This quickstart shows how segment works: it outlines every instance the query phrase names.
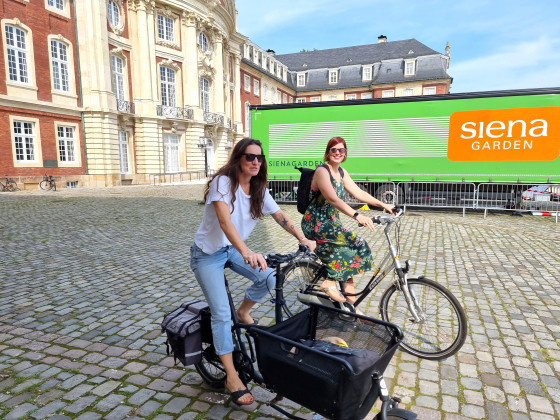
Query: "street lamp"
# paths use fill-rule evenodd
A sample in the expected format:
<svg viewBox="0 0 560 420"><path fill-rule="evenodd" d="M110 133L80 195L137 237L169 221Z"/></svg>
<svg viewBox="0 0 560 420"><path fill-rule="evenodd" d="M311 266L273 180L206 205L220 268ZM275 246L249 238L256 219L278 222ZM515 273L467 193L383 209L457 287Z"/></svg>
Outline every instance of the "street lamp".
<svg viewBox="0 0 560 420"><path fill-rule="evenodd" d="M199 142L198 147L204 149L204 156L205 170L204 168L205 178L209 177L208 176L208 171L207 154L208 138L204 137L199 137Z"/></svg>

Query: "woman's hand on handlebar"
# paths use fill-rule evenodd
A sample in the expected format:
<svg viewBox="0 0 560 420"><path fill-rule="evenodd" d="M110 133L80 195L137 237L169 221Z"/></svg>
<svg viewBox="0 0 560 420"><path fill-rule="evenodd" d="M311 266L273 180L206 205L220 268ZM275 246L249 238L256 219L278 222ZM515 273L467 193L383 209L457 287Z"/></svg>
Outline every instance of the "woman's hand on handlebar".
<svg viewBox="0 0 560 420"><path fill-rule="evenodd" d="M361 225L359 226L366 226L373 232L375 231L375 227L373 222L372 219L364 215L360 214L356 217L356 221Z"/></svg>
<svg viewBox="0 0 560 420"><path fill-rule="evenodd" d="M263 271L267 269L267 264L265 259L262 254L255 253L249 250L247 252L242 255L246 263L250 265L253 269L260 267Z"/></svg>
<svg viewBox="0 0 560 420"><path fill-rule="evenodd" d="M307 238L303 238L300 242L301 244L306 246L309 250L311 252L313 252L315 250L316 246L316 242L308 239Z"/></svg>
<svg viewBox="0 0 560 420"><path fill-rule="evenodd" d="M397 206L390 204L386 204L385 203L384 208L388 213L395 215L398 213L399 209Z"/></svg>

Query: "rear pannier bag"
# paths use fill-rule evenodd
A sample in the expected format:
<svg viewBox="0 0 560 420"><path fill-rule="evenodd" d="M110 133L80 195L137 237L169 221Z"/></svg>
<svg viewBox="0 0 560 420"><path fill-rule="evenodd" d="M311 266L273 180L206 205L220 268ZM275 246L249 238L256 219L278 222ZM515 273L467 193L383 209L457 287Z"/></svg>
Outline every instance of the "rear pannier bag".
<svg viewBox="0 0 560 420"><path fill-rule="evenodd" d="M208 332L203 330L209 328L209 323L203 322L202 312L208 311L208 307L207 303L201 300L196 300L183 303L180 307L169 313L165 316L161 324L162 330L167 336L167 355L173 354L175 361L179 360L185 367L200 362L202 353L202 335L207 340Z"/></svg>

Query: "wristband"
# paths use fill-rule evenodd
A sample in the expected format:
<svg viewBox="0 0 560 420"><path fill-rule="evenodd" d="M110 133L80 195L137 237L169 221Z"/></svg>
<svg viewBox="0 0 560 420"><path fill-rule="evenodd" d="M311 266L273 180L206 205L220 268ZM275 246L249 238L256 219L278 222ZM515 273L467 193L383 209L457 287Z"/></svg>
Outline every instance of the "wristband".
<svg viewBox="0 0 560 420"><path fill-rule="evenodd" d="M359 214L360 213L356 211L352 217L352 218L357 220L357 218Z"/></svg>

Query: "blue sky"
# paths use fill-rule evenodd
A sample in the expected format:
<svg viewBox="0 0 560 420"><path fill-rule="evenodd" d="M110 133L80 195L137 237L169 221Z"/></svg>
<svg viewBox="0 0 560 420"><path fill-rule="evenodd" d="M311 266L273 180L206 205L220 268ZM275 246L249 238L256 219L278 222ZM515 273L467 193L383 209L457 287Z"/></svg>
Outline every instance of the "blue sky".
<svg viewBox="0 0 560 420"><path fill-rule="evenodd" d="M414 38L442 54L448 41L451 47L450 75L454 78L451 93L560 86L560 0L455 0L451 1L433 0L290 0L276 1L236 0L239 32L264 49L272 48L278 54L299 52L303 49L324 49L376 43L379 35L386 35L392 41Z"/></svg>

